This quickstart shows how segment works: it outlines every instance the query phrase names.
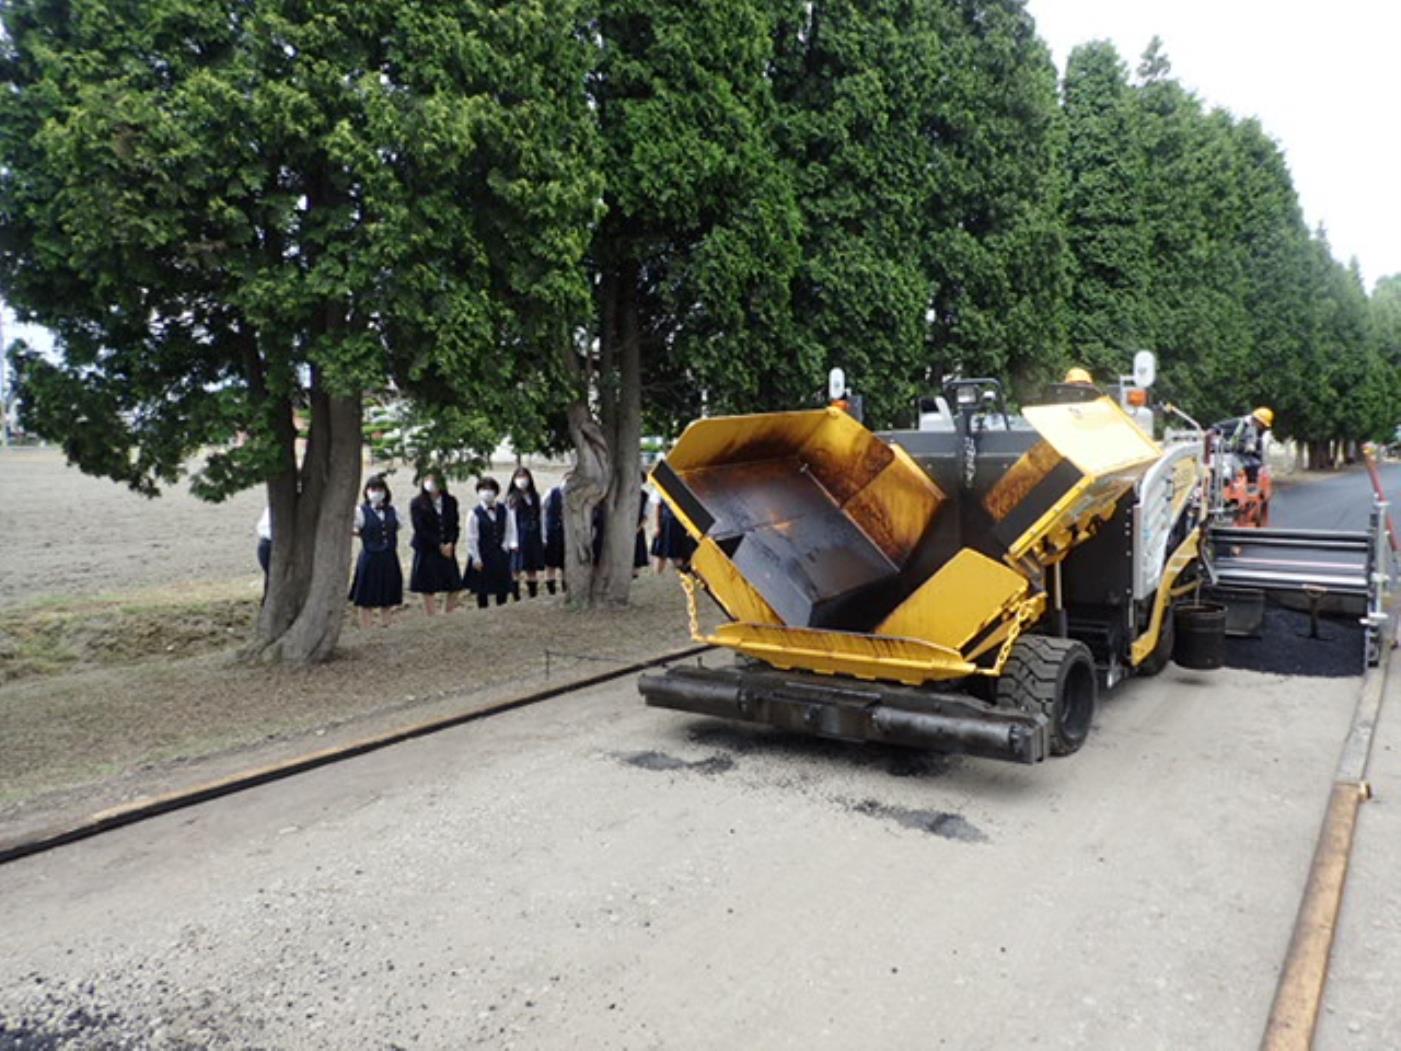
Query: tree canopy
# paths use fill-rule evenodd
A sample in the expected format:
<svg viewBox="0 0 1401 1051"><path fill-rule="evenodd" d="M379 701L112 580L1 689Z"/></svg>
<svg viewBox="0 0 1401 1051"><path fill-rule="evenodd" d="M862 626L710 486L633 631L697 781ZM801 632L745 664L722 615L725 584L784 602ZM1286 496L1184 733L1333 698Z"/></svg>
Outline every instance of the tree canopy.
<svg viewBox="0 0 1401 1051"><path fill-rule="evenodd" d="M1073 353L1102 372L1122 371L1135 348L1154 349L1162 362L1160 392L1205 420L1219 419L1265 403L1277 409L1278 431L1316 444L1390 437L1401 415L1395 403L1396 366L1379 351L1379 334L1357 270L1334 259L1323 231L1308 230L1281 148L1253 119L1239 120L1222 110L1210 110L1173 78L1163 42L1155 38L1141 58L1134 81L1111 44L1092 41L1070 55L1063 86L1063 105L1069 128L1065 225L1074 261L1069 303Z"/></svg>
<svg viewBox="0 0 1401 1051"><path fill-rule="evenodd" d="M1102 40L1075 49L1060 80L1021 0L463 0L15 0L4 7L0 73L0 290L21 316L57 333L55 359L17 348L26 424L58 442L81 468L154 494L201 455L192 486L210 500L266 483L276 524L271 586L260 627L265 647L301 660L324 656L335 643L366 404L389 404L417 433L416 460L452 453L465 469L507 435L523 450L574 448L569 545L575 602L626 600L638 503L639 445L643 431L671 435L697 414L815 405L830 365L847 369L877 426L908 423L915 399L950 373L998 375L1023 399L1072 362L1112 376L1144 347L1161 357L1161 394L1208 421L1271 403L1282 433L1323 444L1392 436L1400 418L1401 277L1383 279L1368 297L1357 269L1335 260L1323 231L1307 229L1281 146L1257 122L1212 109L1174 79L1165 46L1155 37L1134 70ZM596 562L587 537L599 503L607 537Z"/></svg>
<svg viewBox="0 0 1401 1051"><path fill-rule="evenodd" d="M204 0L18 0L6 6L0 101L0 286L21 315L54 329L63 357L20 356L26 416L34 430L57 437L77 464L148 493L178 478L191 455L212 448L193 482L197 493L213 499L267 481L276 541L262 636L301 658L329 653L340 624L326 612L344 598L350 511L359 490L362 392L394 381L409 390L446 375L509 399L516 348L587 306L587 284L580 266L596 204L586 109L573 88L584 72L572 34L577 9L569 2L435 4L390 0L211 2ZM305 419L305 454L297 459L298 418Z"/></svg>
<svg viewBox="0 0 1401 1051"><path fill-rule="evenodd" d="M1016 376L1058 366L1064 353L1063 293L1066 256L1058 218L1061 135L1054 68L1020 4L876 3L820 0L792 5L779 31L774 80L779 107L774 146L790 171L802 214L802 251L791 287L792 345L765 390L769 404L780 390L790 402L811 400L828 366L841 365L858 384L873 420L908 423L916 398L953 372Z"/></svg>

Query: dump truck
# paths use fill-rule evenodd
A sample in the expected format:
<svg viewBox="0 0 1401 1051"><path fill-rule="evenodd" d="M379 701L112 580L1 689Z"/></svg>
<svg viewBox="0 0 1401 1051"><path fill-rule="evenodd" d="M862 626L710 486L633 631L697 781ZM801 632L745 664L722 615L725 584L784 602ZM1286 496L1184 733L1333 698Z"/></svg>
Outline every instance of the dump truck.
<svg viewBox="0 0 1401 1051"><path fill-rule="evenodd" d="M1200 601L1202 589L1218 586L1213 553L1232 563L1237 591L1249 573L1232 541L1212 539L1207 437L1200 429L1156 442L1112 398L1077 391L1011 415L995 379L953 381L917 430L875 433L839 407L702 419L690 425L650 480L697 545L683 579L695 639L734 652L734 666L680 666L639 679L647 704L853 741L876 741L1029 763L1078 751L1090 731L1099 694L1131 676L1157 675L1170 660L1204 669L1220 665L1222 610ZM1298 590L1309 584L1314 550L1295 536L1279 548L1302 552L1304 568L1282 586ZM1381 609L1368 554L1348 579L1366 591L1366 607ZM1178 639L1178 623L1196 610L1209 613L1206 637ZM724 623L704 630L697 603L703 595L715 601ZM1251 544L1270 543L1267 531L1252 530Z"/></svg>

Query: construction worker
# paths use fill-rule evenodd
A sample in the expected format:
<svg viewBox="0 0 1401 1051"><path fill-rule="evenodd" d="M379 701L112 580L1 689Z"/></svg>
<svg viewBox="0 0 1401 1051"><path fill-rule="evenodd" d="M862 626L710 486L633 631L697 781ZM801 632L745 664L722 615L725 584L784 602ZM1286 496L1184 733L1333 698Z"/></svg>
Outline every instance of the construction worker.
<svg viewBox="0 0 1401 1051"><path fill-rule="evenodd" d="M1069 385L1094 386L1094 382L1090 372L1082 367L1077 366L1069 369L1065 375L1063 383Z"/></svg>
<svg viewBox="0 0 1401 1051"><path fill-rule="evenodd" d="M1069 369L1060 383L1051 385L1047 392L1047 400L1054 403L1067 403L1092 401L1100 397L1102 393L1096 385L1089 371L1082 367L1077 366Z"/></svg>
<svg viewBox="0 0 1401 1051"><path fill-rule="evenodd" d="M1236 455L1245 472L1247 481L1252 484L1257 483L1261 466L1265 461L1268 437L1273 425L1274 413L1269 407L1260 406L1247 415L1217 424L1214 429L1221 435L1223 449Z"/></svg>

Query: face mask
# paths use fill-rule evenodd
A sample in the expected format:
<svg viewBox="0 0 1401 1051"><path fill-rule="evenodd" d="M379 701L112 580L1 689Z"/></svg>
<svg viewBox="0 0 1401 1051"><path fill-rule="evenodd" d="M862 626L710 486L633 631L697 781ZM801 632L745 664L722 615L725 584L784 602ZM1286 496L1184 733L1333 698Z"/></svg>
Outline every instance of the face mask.
<svg viewBox="0 0 1401 1051"><path fill-rule="evenodd" d="M424 480L423 485L424 491L431 495L437 493L438 485L435 479L430 478Z"/></svg>
<svg viewBox="0 0 1401 1051"><path fill-rule="evenodd" d="M378 507L383 503L386 491L378 489L370 489L367 495L372 506Z"/></svg>
<svg viewBox="0 0 1401 1051"><path fill-rule="evenodd" d="M487 506L493 505L497 497L497 493L491 490L484 490L479 494L482 503Z"/></svg>
<svg viewBox="0 0 1401 1051"><path fill-rule="evenodd" d="M524 491L528 489L530 483L528 479L523 477L519 477L514 480L514 484L517 489Z"/></svg>

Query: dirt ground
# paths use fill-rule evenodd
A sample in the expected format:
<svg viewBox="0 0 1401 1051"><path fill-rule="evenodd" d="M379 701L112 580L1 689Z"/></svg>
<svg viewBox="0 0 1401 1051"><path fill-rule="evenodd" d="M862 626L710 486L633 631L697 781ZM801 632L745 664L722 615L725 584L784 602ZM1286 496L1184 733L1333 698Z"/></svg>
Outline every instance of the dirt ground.
<svg viewBox="0 0 1401 1051"><path fill-rule="evenodd" d="M674 578L640 577L630 608L616 612L575 613L564 609L561 599L543 597L485 611L473 607L430 619L417 608L407 607L388 628L363 629L347 624L338 660L304 671L245 665L227 649L181 658L163 656L28 678L0 688L0 736L6 741L4 770L0 775L0 827L26 799L82 786L136 770L150 775L154 768L309 731L340 727L371 716L392 715L405 724L426 717L437 702L485 699L541 688L548 679L578 678L689 643L683 601Z"/></svg>
<svg viewBox="0 0 1401 1051"><path fill-rule="evenodd" d="M60 451L49 448L0 449L0 525L7 542L0 560L0 607L64 597L90 599L125 595L132 590L218 583L237 584L243 594L257 599L261 586L256 557L256 524L265 502L261 489L245 491L218 505L193 498L184 482L166 488L158 499L147 499L105 479L91 477L66 464ZM412 492L412 471L401 467L388 474L397 502L406 507ZM560 478L560 469L530 464L540 485L553 485ZM496 464L493 473L504 485L514 465ZM471 484L460 482L452 487L470 496ZM367 465L366 475L384 467Z"/></svg>
<svg viewBox="0 0 1401 1051"><path fill-rule="evenodd" d="M1355 697L1357 679L1301 679L1230 670L1201 675L1172 668L1153 680L1129 681L1104 702L1084 750L1034 767L818 740L641 706L631 678L451 730L0 867L0 1046L97 1048L778 1048L1113 1049L1225 1051L1258 1045ZM1391 1049L1375 1002L1338 1006L1339 1048ZM1362 965L1392 979L1395 966L1378 955Z"/></svg>
<svg viewBox="0 0 1401 1051"><path fill-rule="evenodd" d="M416 604L403 607L388 628L359 629L348 612L339 658L324 667L301 671L245 666L235 656L249 636L262 583L254 555L254 526L262 505L260 493L245 493L222 505L207 505L176 489L153 502L67 467L52 451L20 450L0 453L0 478L5 482L0 524L15 541L0 562L0 736L6 746L0 773L0 831L56 810L89 809L226 770L211 758L238 769L295 747L305 734L320 736L316 746L443 714L444 708L516 694L684 646L689 640L682 596L674 577L643 573L635 586L633 608L615 613L575 614L547 595L483 612L472 607L430 620ZM75 509L56 531L52 504ZM536 470L538 482L554 484L558 470Z"/></svg>
<svg viewBox="0 0 1401 1051"><path fill-rule="evenodd" d="M310 672L249 668L234 658L251 629L262 584L254 556L254 525L263 505L261 492L247 492L216 506L194 499L181 483L153 501L67 466L56 450L0 450L0 524L10 541L0 558L0 735L7 747L0 779L0 832L32 829L47 821L204 780L306 750L513 695L684 646L689 640L682 598L673 579L644 574L635 590L635 608L616 614L579 616L547 596L483 614L472 608L430 622L415 605L404 608L389 628L363 633L349 616L339 660ZM1275 648L1250 639L1235 646L1231 664L1278 671ZM407 469L390 474L402 505L410 493ZM559 468L532 464L543 488L559 480ZM1293 630L1278 635L1312 665ZM1343 675L1359 672L1351 666L1308 671ZM504 479L512 467L502 464L493 473Z"/></svg>
<svg viewBox="0 0 1401 1051"><path fill-rule="evenodd" d="M791 737L642 707L631 677L172 814L0 870L0 1047L384 1046L597 1047L1237 1047L1253 1045L1263 1023L1357 684L1342 667L1319 679L1230 670L1203 677L1173 667L1156 680L1127 683L1105 702L1083 753L1033 768ZM61 812L84 811L606 668L687 643L685 610L674 577L642 576L629 610L580 616L550 597L430 620L410 606L386 629L346 628L340 659L307 672L249 667L231 658L250 623L259 585L252 544L258 494L210 508L177 491L155 504L66 468L54 453L0 453L0 524L16 542L0 558L0 838ZM1330 1001L1325 1047L1395 1047L1388 964L1397 943L1394 894L1350 915L1353 948L1340 969L1372 992ZM1395 869L1394 849L1364 865L1379 887Z"/></svg>

